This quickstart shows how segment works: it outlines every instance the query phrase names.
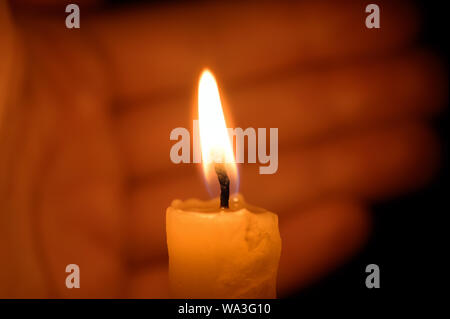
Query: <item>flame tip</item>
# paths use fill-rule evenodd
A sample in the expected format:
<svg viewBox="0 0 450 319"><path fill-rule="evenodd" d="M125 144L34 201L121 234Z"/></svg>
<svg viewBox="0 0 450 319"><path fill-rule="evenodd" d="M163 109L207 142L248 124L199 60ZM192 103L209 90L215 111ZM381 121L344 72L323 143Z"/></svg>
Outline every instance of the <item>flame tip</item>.
<svg viewBox="0 0 450 319"><path fill-rule="evenodd" d="M212 71L208 68L204 68L201 73L200 77L200 81L204 80L205 78L209 78L214 80L215 83L216 81L215 77Z"/></svg>

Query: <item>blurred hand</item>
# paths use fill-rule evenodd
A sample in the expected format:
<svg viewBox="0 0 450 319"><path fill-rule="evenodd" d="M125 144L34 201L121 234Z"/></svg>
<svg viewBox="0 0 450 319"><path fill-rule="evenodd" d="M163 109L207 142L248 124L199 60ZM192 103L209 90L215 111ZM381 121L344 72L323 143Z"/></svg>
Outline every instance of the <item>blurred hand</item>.
<svg viewBox="0 0 450 319"><path fill-rule="evenodd" d="M165 210L173 198L208 197L197 165L174 165L169 158L169 134L174 127L192 127L193 98L200 71L207 66L216 74L230 114L229 127L279 127L279 171L273 175L258 175L258 165L241 165L241 191L250 202L279 214L283 249L279 273L279 295L284 296L312 282L346 260L361 248L370 231L370 218L366 204L415 189L426 182L435 169L438 149L435 138L426 123L446 100L446 77L432 55L413 46L419 23L413 9L406 5L382 4L381 29L365 29L364 4L334 2L271 3L263 1L224 3L198 3L159 8L148 7L101 13L81 9L81 30L66 30L64 9L41 13L21 7L14 11L13 24L2 1L0 11L0 91L0 288L0 297L167 297L167 255L165 243ZM65 266L71 263L79 264L81 271L81 289L65 288Z"/></svg>

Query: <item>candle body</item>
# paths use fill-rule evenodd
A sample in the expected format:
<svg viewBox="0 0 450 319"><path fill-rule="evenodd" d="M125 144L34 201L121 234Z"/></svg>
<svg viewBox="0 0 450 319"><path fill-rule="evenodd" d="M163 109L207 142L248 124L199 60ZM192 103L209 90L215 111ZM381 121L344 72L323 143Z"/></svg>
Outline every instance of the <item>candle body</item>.
<svg viewBox="0 0 450 319"><path fill-rule="evenodd" d="M243 198L236 199L230 206L230 210L212 209L219 206L218 201L202 202L193 200L184 202L176 201L167 209L166 218L166 226L169 255L169 272L171 296L175 298L276 298L276 278L281 249L281 241L278 228L278 216L270 212L243 204Z"/></svg>

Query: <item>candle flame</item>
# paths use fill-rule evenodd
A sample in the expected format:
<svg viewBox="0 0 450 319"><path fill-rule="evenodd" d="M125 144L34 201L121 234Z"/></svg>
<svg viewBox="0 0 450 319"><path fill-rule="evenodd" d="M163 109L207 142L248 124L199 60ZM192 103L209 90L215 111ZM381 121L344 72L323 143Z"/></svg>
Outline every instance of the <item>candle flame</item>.
<svg viewBox="0 0 450 319"><path fill-rule="evenodd" d="M215 77L210 71L206 69L202 73L199 81L198 98L199 131L203 165L203 169L210 191L211 187L216 188L218 184L215 168L216 163L222 163L227 173L231 180L233 191L237 191L237 169L233 152L232 143L229 136L223 112L218 86Z"/></svg>

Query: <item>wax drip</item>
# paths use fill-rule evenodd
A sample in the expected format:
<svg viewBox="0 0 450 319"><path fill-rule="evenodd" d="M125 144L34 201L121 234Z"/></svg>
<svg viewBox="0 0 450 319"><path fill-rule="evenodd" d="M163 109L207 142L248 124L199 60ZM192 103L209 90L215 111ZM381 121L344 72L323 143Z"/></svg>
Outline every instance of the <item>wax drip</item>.
<svg viewBox="0 0 450 319"><path fill-rule="evenodd" d="M230 181L226 171L224 165L220 163L216 163L215 165L215 169L220 185L220 207L223 208L229 208L229 195Z"/></svg>

